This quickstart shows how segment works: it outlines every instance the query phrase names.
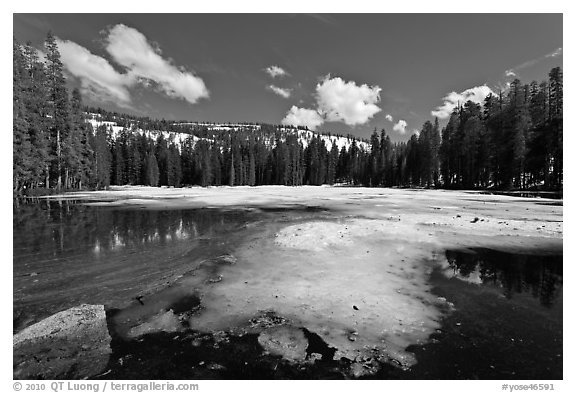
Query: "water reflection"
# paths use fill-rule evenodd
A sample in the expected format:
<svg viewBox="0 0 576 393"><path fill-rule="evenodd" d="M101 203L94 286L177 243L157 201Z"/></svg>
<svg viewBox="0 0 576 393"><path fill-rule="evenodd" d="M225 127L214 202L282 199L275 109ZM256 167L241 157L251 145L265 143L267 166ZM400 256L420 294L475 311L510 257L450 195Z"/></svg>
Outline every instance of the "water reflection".
<svg viewBox="0 0 576 393"><path fill-rule="evenodd" d="M515 254L486 249L465 250L467 251L450 250L446 251L446 258L447 264L444 271L449 277L455 277L475 284L499 287L506 298L510 299L516 294L529 293L539 300L540 304L549 307L553 305L561 295L563 275L562 256L547 256Z"/></svg>
<svg viewBox="0 0 576 393"><path fill-rule="evenodd" d="M487 195L497 195L510 196L524 198L543 198L559 200L563 200L563 193L555 191L480 191L476 191L475 193ZM559 201L558 205L562 205L562 201Z"/></svg>
<svg viewBox="0 0 576 393"><path fill-rule="evenodd" d="M194 210L141 210L115 209L104 207L91 207L72 201L31 200L25 203L14 204L13 226L14 232L14 256L15 264L36 254L60 256L72 251L78 251L79 247L97 254L108 251L116 251L126 248L133 248L151 244L164 245L171 242L210 236L217 232L232 230L236 226L241 225L242 212L217 212L206 209Z"/></svg>
<svg viewBox="0 0 576 393"><path fill-rule="evenodd" d="M176 276L191 270L202 260L228 252L246 232L242 230L248 223L257 219L256 213L244 211L226 211L207 209L185 210L155 210L84 205L77 201L21 200L13 204L13 256L15 329L41 317L81 303L117 305L130 300L136 293L166 280L168 275Z"/></svg>

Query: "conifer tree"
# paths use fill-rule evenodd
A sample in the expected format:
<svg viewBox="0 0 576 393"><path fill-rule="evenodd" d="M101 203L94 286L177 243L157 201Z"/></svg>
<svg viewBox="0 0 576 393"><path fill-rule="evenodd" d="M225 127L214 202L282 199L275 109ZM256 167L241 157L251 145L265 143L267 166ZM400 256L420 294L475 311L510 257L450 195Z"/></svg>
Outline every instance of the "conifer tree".
<svg viewBox="0 0 576 393"><path fill-rule="evenodd" d="M151 151L147 154L145 167L146 169L146 185L157 187L159 184L159 169L157 160L155 154Z"/></svg>
<svg viewBox="0 0 576 393"><path fill-rule="evenodd" d="M26 118L26 110L24 96L25 82L26 76L25 61L19 44L14 39L13 46L13 188L14 192L18 192L25 187L32 174L32 162L30 162L32 155L32 146L28 131L29 125Z"/></svg>
<svg viewBox="0 0 576 393"><path fill-rule="evenodd" d="M61 61L56 39L50 31L45 41L46 57L46 67L47 85L49 104L49 111L51 118L50 126L52 147L55 158L51 171L55 174L56 188L61 190L62 186L62 176L65 163L63 157L63 142L67 139L70 126L69 117L68 98L63 71L63 66Z"/></svg>
<svg viewBox="0 0 576 393"><path fill-rule="evenodd" d="M97 189L106 188L110 185L111 161L111 156L110 149L107 142L107 131L106 126L102 125L97 128L96 133L91 142L93 151L94 151L93 169L92 173L94 174L92 182L93 186Z"/></svg>

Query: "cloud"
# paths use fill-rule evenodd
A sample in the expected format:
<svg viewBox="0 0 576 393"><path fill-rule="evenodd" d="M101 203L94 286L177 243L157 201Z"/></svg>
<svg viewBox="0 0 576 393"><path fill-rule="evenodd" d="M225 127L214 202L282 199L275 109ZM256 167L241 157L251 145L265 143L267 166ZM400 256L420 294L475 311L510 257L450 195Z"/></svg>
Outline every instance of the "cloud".
<svg viewBox="0 0 576 393"><path fill-rule="evenodd" d="M404 120L400 120L393 126L393 130L398 132L401 134L405 134L407 125L407 122Z"/></svg>
<svg viewBox="0 0 576 393"><path fill-rule="evenodd" d="M349 125L365 124L377 113L382 110L375 104L379 102L381 88L377 86L371 87L365 84L359 86L353 81L346 82L339 77L331 78L327 75L316 87L316 99L319 113L323 114L327 121L341 121Z"/></svg>
<svg viewBox="0 0 576 393"><path fill-rule="evenodd" d="M286 125L303 126L307 126L309 129L314 130L319 126L324 123L324 118L319 114L317 110L311 109L299 108L293 105L282 121L282 124Z"/></svg>
<svg viewBox="0 0 576 393"><path fill-rule="evenodd" d="M284 98L289 98L291 95L291 90L286 88L282 88L272 85L270 85L266 87L276 94Z"/></svg>
<svg viewBox="0 0 576 393"><path fill-rule="evenodd" d="M395 121L394 120L393 117L389 114L388 114L385 116L386 120L387 120L391 122Z"/></svg>
<svg viewBox="0 0 576 393"><path fill-rule="evenodd" d="M192 73L172 64L172 60L163 58L159 49L153 47L142 33L135 29L121 24L113 26L109 31L105 40L106 44L105 48L115 62L126 68L129 77L153 82L156 88L170 97L181 98L192 104L203 98L209 98L209 93L203 80Z"/></svg>
<svg viewBox="0 0 576 393"><path fill-rule="evenodd" d="M563 49L564 48L560 47L558 48L552 52L545 55L546 58L555 57L556 57L563 54Z"/></svg>
<svg viewBox="0 0 576 393"><path fill-rule="evenodd" d="M487 96L494 93L487 85L483 85L467 89L459 93L455 92L451 92L443 98L443 104L435 109L431 111L431 115L443 119L449 118L454 108L456 108L458 104L463 105L466 101L471 101L482 105Z"/></svg>
<svg viewBox="0 0 576 393"><path fill-rule="evenodd" d="M128 87L133 85L137 81L128 75L117 72L107 60L99 56L93 54L87 49L71 41L61 40L57 40L58 49L61 55L61 60L66 69L70 74L79 79L81 87L83 93L97 100L110 101L126 106L131 100L130 93Z"/></svg>
<svg viewBox="0 0 576 393"><path fill-rule="evenodd" d="M317 84L315 96L316 102L316 109L310 109L300 108L293 106L282 121L282 124L287 124L307 126L311 129L315 129L326 121L341 122L353 126L359 124L364 124L370 120L373 116L382 110L376 104L380 99L380 94L381 88L377 86L371 87L365 84L359 86L353 81L346 82L338 77L332 78L328 75L323 78L322 81Z"/></svg>
<svg viewBox="0 0 576 393"><path fill-rule="evenodd" d="M265 72L266 72L273 78L279 77L283 77L289 75L284 69L278 66L274 65L273 65L266 68L265 67Z"/></svg>
<svg viewBox="0 0 576 393"><path fill-rule="evenodd" d="M559 56L563 54L563 49L564 48L560 47L549 53L534 59L529 60L514 67L505 71L505 76L508 77L514 77L514 78L518 76L518 71L533 66L542 61L548 58L554 58Z"/></svg>

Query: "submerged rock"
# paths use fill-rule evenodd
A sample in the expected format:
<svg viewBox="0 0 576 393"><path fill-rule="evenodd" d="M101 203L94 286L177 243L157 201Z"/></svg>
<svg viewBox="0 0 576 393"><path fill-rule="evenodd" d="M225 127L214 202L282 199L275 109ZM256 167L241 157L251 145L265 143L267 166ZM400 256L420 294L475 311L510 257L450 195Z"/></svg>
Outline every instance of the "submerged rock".
<svg viewBox="0 0 576 393"><path fill-rule="evenodd" d="M218 276L211 278L209 278L206 282L206 283L211 284L218 283L222 281L223 277L222 275L218 275Z"/></svg>
<svg viewBox="0 0 576 393"><path fill-rule="evenodd" d="M225 254L220 256L215 259L216 262L224 264L228 264L232 265L236 263L237 262L237 258L233 255L229 254Z"/></svg>
<svg viewBox="0 0 576 393"><path fill-rule="evenodd" d="M365 358L361 357L352 362L350 366L350 375L355 378L365 377L373 375L379 371L380 366L376 360L371 358Z"/></svg>
<svg viewBox="0 0 576 393"><path fill-rule="evenodd" d="M128 333L128 337L132 338L136 338L145 334L148 334L160 332L177 332L182 330L182 325L180 320L176 314L171 310L152 316L148 321L132 328Z"/></svg>
<svg viewBox="0 0 576 393"><path fill-rule="evenodd" d="M283 325L289 322L287 319L281 316L277 315L274 311L269 310L267 311L261 312L258 316L249 320L250 326L252 329L256 329L258 331L263 328L270 328L276 326Z"/></svg>
<svg viewBox="0 0 576 393"><path fill-rule="evenodd" d="M13 336L13 345L14 379L80 379L93 376L105 370L111 351L110 343L111 339L107 327L105 310L103 305L88 305L84 304L55 314L27 328Z"/></svg>
<svg viewBox="0 0 576 393"><path fill-rule="evenodd" d="M258 338L258 341L263 348L272 355L278 355L289 361L304 361L306 357L306 350L308 346L308 341L303 333L302 329L290 326L279 326L267 329L260 334Z"/></svg>

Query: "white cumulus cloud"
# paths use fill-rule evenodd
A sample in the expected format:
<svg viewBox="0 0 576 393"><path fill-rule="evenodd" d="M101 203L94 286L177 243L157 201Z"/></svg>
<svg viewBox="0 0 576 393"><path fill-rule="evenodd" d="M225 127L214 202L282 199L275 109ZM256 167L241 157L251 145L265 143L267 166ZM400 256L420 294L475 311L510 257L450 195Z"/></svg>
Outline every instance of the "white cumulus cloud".
<svg viewBox="0 0 576 393"><path fill-rule="evenodd" d="M387 120L391 122L395 121L394 120L393 117L389 114L388 114L385 116L386 120Z"/></svg>
<svg viewBox="0 0 576 393"><path fill-rule="evenodd" d="M130 93L128 87L134 84L135 79L126 74L122 74L115 70L107 60L99 56L93 54L87 49L71 41L63 40L57 40L58 49L61 55L61 60L66 69L70 74L79 79L82 91L86 95L90 96L98 100L109 101L115 102L121 105L129 103L131 99Z"/></svg>
<svg viewBox="0 0 576 393"><path fill-rule="evenodd" d="M324 122L324 118L319 114L317 110L312 109L300 108L293 105L282 121L282 124L286 125L301 126L307 126L309 129L314 130Z"/></svg>
<svg viewBox="0 0 576 393"><path fill-rule="evenodd" d="M404 120L400 120L393 126L393 130L398 132L401 134L405 134L407 125L407 122Z"/></svg>
<svg viewBox="0 0 576 393"><path fill-rule="evenodd" d="M366 123L377 113L382 110L376 105L379 101L381 88L377 86L370 87L366 84L358 85L353 81L346 82L340 77L331 78L328 74L322 81L317 84L315 96L316 102L316 109L310 109L300 108L293 106L282 121L283 124L302 125L308 126L310 129L314 129L326 121L341 122L352 126Z"/></svg>
<svg viewBox="0 0 576 393"><path fill-rule="evenodd" d="M291 95L291 90L286 88L281 88L273 85L269 85L267 88L276 94L284 98L289 98Z"/></svg>
<svg viewBox="0 0 576 393"><path fill-rule="evenodd" d="M270 66L264 69L272 78L287 76L288 74L284 69L279 66L273 65Z"/></svg>
<svg viewBox="0 0 576 393"><path fill-rule="evenodd" d="M467 89L459 93L455 92L452 92L446 95L443 99L443 104L435 109L431 111L431 115L443 119L449 118L454 108L456 108L458 104L463 105L466 101L471 101L482 105L487 96L494 93L487 85L481 85L483 86L478 86Z"/></svg>
<svg viewBox="0 0 576 393"><path fill-rule="evenodd" d="M341 121L349 125L365 124L377 113L382 110L376 105L379 101L381 88L377 86L371 87L365 84L359 86L353 81L346 82L339 77L331 78L327 76L316 86L316 99L319 113L323 114L327 121Z"/></svg>
<svg viewBox="0 0 576 393"><path fill-rule="evenodd" d="M171 60L162 57L160 51L152 46L144 35L135 29L122 24L118 24L111 28L106 39L106 49L115 62L126 68L128 73L131 77L155 82L156 87L170 97L181 98L193 104L200 99L209 97L209 93L203 80L192 73L174 65Z"/></svg>

